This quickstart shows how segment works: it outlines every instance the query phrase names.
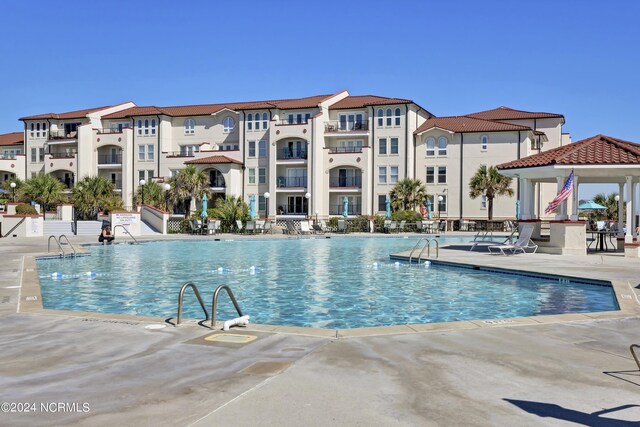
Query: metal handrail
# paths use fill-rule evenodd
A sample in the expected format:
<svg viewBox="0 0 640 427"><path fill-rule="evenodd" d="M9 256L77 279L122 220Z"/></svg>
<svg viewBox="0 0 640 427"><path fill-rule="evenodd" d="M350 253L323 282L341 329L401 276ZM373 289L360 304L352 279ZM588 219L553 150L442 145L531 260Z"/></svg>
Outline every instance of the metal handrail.
<svg viewBox="0 0 640 427"><path fill-rule="evenodd" d="M413 255L413 253L418 246L421 242L428 239L429 238L420 238L416 244L415 244L410 253L409 258L409 264L411 264Z"/></svg>
<svg viewBox="0 0 640 427"><path fill-rule="evenodd" d="M47 253L51 252L50 251L50 242L52 238L54 239L60 250L60 256L65 257L65 253L58 239L55 235L50 235L48 239L48 244Z"/></svg>
<svg viewBox="0 0 640 427"><path fill-rule="evenodd" d="M243 316L242 312L231 290L227 285L221 285L216 288L213 296L212 303L211 328L215 328L216 318L217 299L219 294L222 289L226 290L226 291L230 298L240 318Z"/></svg>
<svg viewBox="0 0 640 427"><path fill-rule="evenodd" d="M186 282L181 288L179 293L178 304L178 312L177 316L176 325L180 325L181 323L182 315L183 299L186 288L191 287L193 290L205 314L206 318L205 320L209 320L209 313L208 313L203 300L195 284L191 282Z"/></svg>
<svg viewBox="0 0 640 427"><path fill-rule="evenodd" d="M116 234L115 232L118 227L121 227L125 232L127 234L134 240L135 244L137 244L139 243L131 234L123 225L119 224L113 227L113 236L115 240Z"/></svg>
<svg viewBox="0 0 640 427"><path fill-rule="evenodd" d="M426 241L420 252L417 258L418 260L417 262L419 266L423 254L426 249L427 253L427 258L430 258L430 252L431 242L435 242L436 254L436 258L440 257L439 256L439 243L437 239L433 238L421 238L416 244L410 252L409 261L410 266L413 258L413 253L418 246L422 241Z"/></svg>
<svg viewBox="0 0 640 427"><path fill-rule="evenodd" d="M58 238L58 240L57 240L60 247L62 248L61 243L63 236L64 238L69 246L70 246L73 252L73 256L75 259L76 255L76 251L74 247L69 240L65 234L61 234Z"/></svg>

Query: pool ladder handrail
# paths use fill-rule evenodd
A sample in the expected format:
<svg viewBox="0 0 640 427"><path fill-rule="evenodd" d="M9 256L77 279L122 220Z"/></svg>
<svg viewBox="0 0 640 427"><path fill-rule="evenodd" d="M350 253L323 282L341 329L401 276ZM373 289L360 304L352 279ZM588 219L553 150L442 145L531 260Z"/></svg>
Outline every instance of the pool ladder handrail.
<svg viewBox="0 0 640 427"><path fill-rule="evenodd" d="M122 228L125 232L127 234L132 238L135 243L133 244L138 244L139 242L133 237L129 231L124 225L119 224L113 227L113 236L115 240L116 234L115 232L118 227Z"/></svg>
<svg viewBox="0 0 640 427"><path fill-rule="evenodd" d="M52 237L58 246L60 251L59 256L64 258L65 257L65 253L58 239L55 235L50 235L48 239L48 243L47 252L48 254L50 251L50 242Z"/></svg>
<svg viewBox="0 0 640 427"><path fill-rule="evenodd" d="M218 296L221 290L225 290L230 298L237 312L239 317L243 316L242 312L229 286L225 285L219 285L214 292L212 300L212 309L211 324L211 328L214 329L216 321L216 313Z"/></svg>
<svg viewBox="0 0 640 427"><path fill-rule="evenodd" d="M194 283L190 282L185 282L182 286L179 293L178 302L178 312L177 316L176 325L180 325L182 320L182 313L184 293L188 287L192 288L204 312L206 317L205 321L209 319L209 314L202 298L197 287Z"/></svg>
<svg viewBox="0 0 640 427"><path fill-rule="evenodd" d="M439 241L435 238L421 238L414 246L411 251L409 257L409 265L411 265L413 257L414 252L420 244L421 242L425 241L425 243L421 250L419 254L417 263L420 264L421 258L425 250L427 250L427 258L430 258L430 252L431 242L435 242L436 254L436 258L440 257L439 256Z"/></svg>
<svg viewBox="0 0 640 427"><path fill-rule="evenodd" d="M76 258L77 253L74 247L69 240L65 234L61 234L58 238L58 242L61 248L62 237L63 239L63 236L66 241L68 246L72 249L73 253L73 257Z"/></svg>

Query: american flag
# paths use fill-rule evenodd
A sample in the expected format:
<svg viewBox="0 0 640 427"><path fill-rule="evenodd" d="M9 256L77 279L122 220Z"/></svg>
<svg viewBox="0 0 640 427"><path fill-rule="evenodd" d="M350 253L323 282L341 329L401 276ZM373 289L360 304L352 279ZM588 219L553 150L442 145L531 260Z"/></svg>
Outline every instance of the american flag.
<svg viewBox="0 0 640 427"><path fill-rule="evenodd" d="M554 199L550 202L548 206L545 210L545 214L548 214L556 210L557 207L571 195L573 188L573 171L572 171L566 181L565 184Z"/></svg>

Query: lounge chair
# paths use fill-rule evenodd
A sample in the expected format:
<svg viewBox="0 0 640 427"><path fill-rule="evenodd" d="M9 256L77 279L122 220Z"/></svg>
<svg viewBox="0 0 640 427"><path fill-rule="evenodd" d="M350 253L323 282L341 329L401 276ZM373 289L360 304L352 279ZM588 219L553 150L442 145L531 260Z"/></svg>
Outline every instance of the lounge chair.
<svg viewBox="0 0 640 427"><path fill-rule="evenodd" d="M191 234L203 234L206 230L207 229L203 226L202 221L194 219L189 221L190 231L191 229Z"/></svg>
<svg viewBox="0 0 640 427"><path fill-rule="evenodd" d="M325 233L325 229L322 227L320 223L315 223L317 224L312 224L312 228L315 233L318 234L323 234Z"/></svg>
<svg viewBox="0 0 640 427"><path fill-rule="evenodd" d="M536 253L538 246L530 240L533 232L533 226L523 226L520 233L518 240L513 244L509 244L492 246L488 246L489 252L493 254L499 251L503 255L507 255L508 253L515 254L519 251L523 252L523 253L527 252L527 249L533 249L532 253Z"/></svg>
<svg viewBox="0 0 640 427"><path fill-rule="evenodd" d="M477 232L475 236L471 246L470 251L473 251L477 246L482 245L500 246L501 245L513 244L518 230L513 228L512 233L505 237L494 236L493 231L481 230Z"/></svg>
<svg viewBox="0 0 640 427"><path fill-rule="evenodd" d="M417 221L415 222L416 228L416 232L419 233L425 232L425 228L423 222L421 221Z"/></svg>
<svg viewBox="0 0 640 427"><path fill-rule="evenodd" d="M243 231L243 224L241 220L236 220L237 233L242 233Z"/></svg>
<svg viewBox="0 0 640 427"><path fill-rule="evenodd" d="M392 220L393 221L390 221L388 229L389 231L389 233L391 233L395 231L398 231L398 227L397 222Z"/></svg>
<svg viewBox="0 0 640 427"><path fill-rule="evenodd" d="M264 224L263 231L264 234L268 233L272 234L273 232L272 223L270 220L266 220Z"/></svg>
<svg viewBox="0 0 640 427"><path fill-rule="evenodd" d="M307 221L301 221L300 224L300 233L303 234L311 234L312 232L311 228L309 226L309 222Z"/></svg>
<svg viewBox="0 0 640 427"><path fill-rule="evenodd" d="M207 225L207 230L208 234L216 234L220 231L220 227L221 221L219 220L212 220L214 221L209 221Z"/></svg>
<svg viewBox="0 0 640 427"><path fill-rule="evenodd" d="M403 220L398 224L398 232L404 231L405 230L406 222L407 221Z"/></svg>
<svg viewBox="0 0 640 427"><path fill-rule="evenodd" d="M264 230L266 222L265 220L256 220L255 223L255 232L258 233L264 233Z"/></svg>
<svg viewBox="0 0 640 427"><path fill-rule="evenodd" d="M437 231L439 232L446 233L447 224L446 220L441 220L438 225L437 227Z"/></svg>
<svg viewBox="0 0 640 427"><path fill-rule="evenodd" d="M342 233L348 233L348 224L346 220L344 220L340 219L339 221L338 219L337 232Z"/></svg>
<svg viewBox="0 0 640 427"><path fill-rule="evenodd" d="M286 224L286 228L282 231L285 232L287 234L294 235L298 235L299 233L298 229L295 226L292 221L286 221L285 224Z"/></svg>
<svg viewBox="0 0 640 427"><path fill-rule="evenodd" d="M390 230L391 220L384 220L383 227L383 231L386 233L390 233Z"/></svg>
<svg viewBox="0 0 640 427"><path fill-rule="evenodd" d="M255 225L255 221L247 221L245 228L247 233L249 233L254 234L256 230Z"/></svg>

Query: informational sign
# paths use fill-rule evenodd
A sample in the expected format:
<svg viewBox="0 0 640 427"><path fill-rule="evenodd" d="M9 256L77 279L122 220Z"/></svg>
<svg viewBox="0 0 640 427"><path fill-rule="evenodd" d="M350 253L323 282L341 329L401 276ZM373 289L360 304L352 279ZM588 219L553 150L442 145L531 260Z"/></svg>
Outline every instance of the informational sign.
<svg viewBox="0 0 640 427"><path fill-rule="evenodd" d="M111 213L112 228L118 225L128 226L129 225L138 223L140 215L139 214L129 213L124 212L122 213Z"/></svg>
<svg viewBox="0 0 640 427"><path fill-rule="evenodd" d="M41 226L41 219L39 218L31 218L31 235L33 236L37 236L42 235Z"/></svg>

